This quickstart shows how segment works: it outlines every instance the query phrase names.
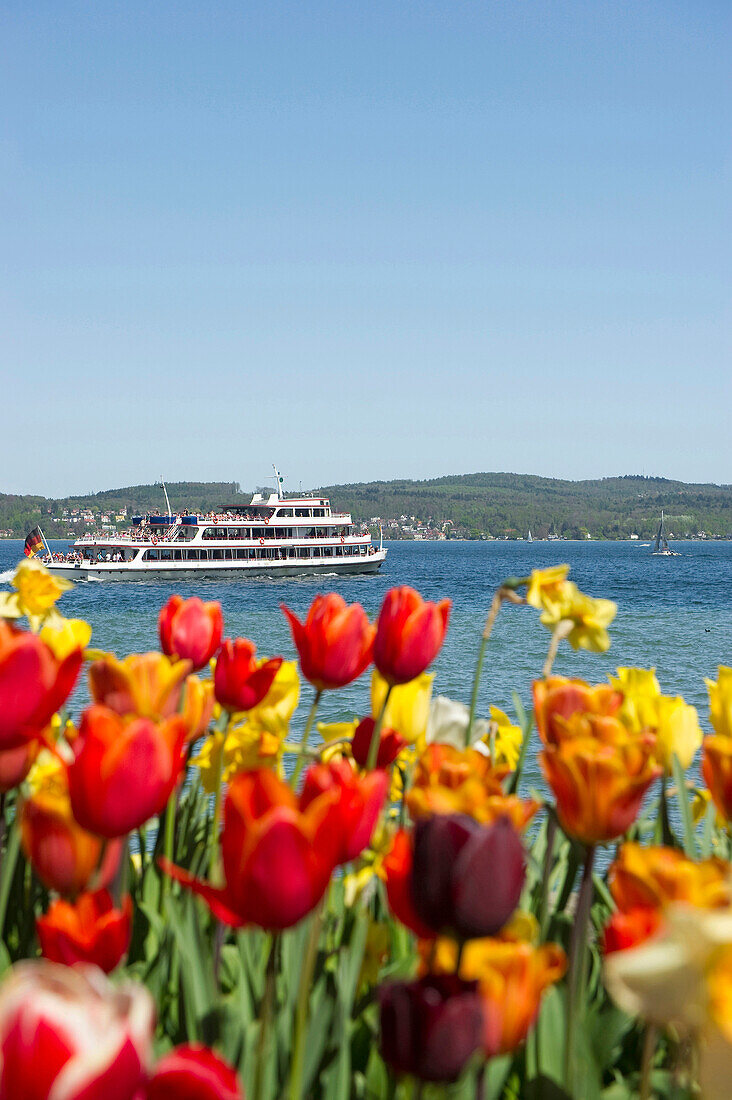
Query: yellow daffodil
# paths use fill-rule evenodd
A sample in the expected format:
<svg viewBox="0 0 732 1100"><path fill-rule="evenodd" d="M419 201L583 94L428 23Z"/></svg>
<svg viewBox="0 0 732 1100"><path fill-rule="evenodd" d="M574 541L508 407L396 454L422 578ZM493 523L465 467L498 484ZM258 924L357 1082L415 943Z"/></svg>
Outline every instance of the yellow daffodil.
<svg viewBox="0 0 732 1100"><path fill-rule="evenodd" d="M710 704L710 721L716 733L722 736L732 737L732 667L719 666L718 671L718 678L716 682L709 679L705 681L707 686Z"/></svg>
<svg viewBox="0 0 732 1100"><path fill-rule="evenodd" d="M423 673L413 680L405 684L394 687L389 696L383 726L395 730L410 744L418 743L423 745L427 727L434 674ZM371 679L371 711L376 719L381 712L386 696L388 685L375 669Z"/></svg>
<svg viewBox="0 0 732 1100"><path fill-rule="evenodd" d="M0 593L0 618L12 618L27 617L32 629L36 630L54 608L56 602L63 593L73 587L73 583L62 578L53 577L40 562L32 559L19 563L11 582L16 591L12 593Z"/></svg>
<svg viewBox="0 0 732 1100"><path fill-rule="evenodd" d="M91 639L92 629L90 625L83 620L62 618L61 616L49 616L40 633L41 640L46 643L59 660L63 660L72 652L77 649L86 649Z"/></svg>
<svg viewBox="0 0 732 1100"><path fill-rule="evenodd" d="M68 786L65 766L57 756L48 749L42 749L27 778L30 794L34 801L50 811L62 809L66 810L68 803Z"/></svg>
<svg viewBox="0 0 732 1100"><path fill-rule="evenodd" d="M202 785L208 793L215 793L220 772L225 783L238 773L264 767L277 768L281 756L282 742L275 734L257 727L250 720L237 725L231 725L225 732L215 731L205 740L196 756L190 762L199 769Z"/></svg>
<svg viewBox="0 0 732 1100"><path fill-rule="evenodd" d="M535 609L546 610L561 600L562 593L570 568L568 563L543 569L532 570L526 594L526 602Z"/></svg>
<svg viewBox="0 0 732 1100"><path fill-rule="evenodd" d="M653 727L657 716L657 701L661 693L660 686L655 674L655 669L646 669L631 667L619 667L616 676L608 676L612 686L623 695L623 702L619 713L625 725L634 733L639 733L644 729Z"/></svg>
<svg viewBox="0 0 732 1100"><path fill-rule="evenodd" d="M515 768L519 759L523 737L522 727L512 724L508 716L496 706L490 706L490 715L493 728L486 741L492 749L492 758L495 766L506 765L512 772Z"/></svg>
<svg viewBox="0 0 732 1100"><path fill-rule="evenodd" d="M597 652L604 652L610 647L610 639L607 628L616 616L617 606L612 600L591 597L581 592L573 582L566 581L558 587L557 599L546 603L545 609L539 620L553 631L561 622L572 623L566 638L574 649L582 648Z"/></svg>

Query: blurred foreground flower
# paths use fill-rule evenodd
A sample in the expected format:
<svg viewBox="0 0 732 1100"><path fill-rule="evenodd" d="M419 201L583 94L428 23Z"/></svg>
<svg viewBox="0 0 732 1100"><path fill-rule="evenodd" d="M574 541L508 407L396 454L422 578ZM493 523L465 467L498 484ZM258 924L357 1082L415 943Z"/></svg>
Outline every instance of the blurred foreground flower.
<svg viewBox="0 0 732 1100"><path fill-rule="evenodd" d="M720 859L711 858L695 862L678 850L663 846L644 847L639 844L627 842L621 846L617 857L610 867L608 879L611 893L618 908L626 912L636 908L660 909L674 902L684 902L699 908L724 908L732 903L732 881L730 864Z"/></svg>
<svg viewBox="0 0 732 1100"><path fill-rule="evenodd" d="M80 648L73 650L62 660L37 636L0 620L0 749L14 748L40 736L56 711L63 705L74 686L84 657Z"/></svg>
<svg viewBox="0 0 732 1100"><path fill-rule="evenodd" d="M164 653L170 657L190 660L192 669L196 670L205 667L220 647L223 634L223 618L221 606L218 602L205 603L196 596L184 601L180 595L173 595L160 611L158 623L161 646Z"/></svg>
<svg viewBox="0 0 732 1100"><path fill-rule="evenodd" d="M66 619L59 616L49 616L40 632L40 639L47 644L57 658L62 661L76 650L84 650L88 647L92 634L92 628L86 621L74 619Z"/></svg>
<svg viewBox="0 0 732 1100"><path fill-rule="evenodd" d="M414 851L411 889L414 909L419 919L435 932L449 934L465 939L495 935L507 922L518 905L525 877L525 853L517 832L506 818L500 818L491 826L483 826L463 814L440 814L417 821L414 830Z"/></svg>
<svg viewBox="0 0 732 1100"><path fill-rule="evenodd" d="M477 991L477 982L465 982L453 975L429 976L416 981L389 983L379 991L382 1058L398 1073L412 1075L423 1081L450 1082L457 1079L470 1058L481 1046L484 1032L484 1017L482 1003Z"/></svg>
<svg viewBox="0 0 732 1100"><path fill-rule="evenodd" d="M359 777L348 760L334 760L326 764L314 764L307 771L300 799L300 807L304 812L309 805L325 792L335 794L335 804L331 815L339 846L336 863L349 862L357 857L369 842L385 800L389 780L383 770L375 770Z"/></svg>
<svg viewBox="0 0 732 1100"><path fill-rule="evenodd" d="M547 745L558 744L566 737L570 720L577 714L580 718L611 717L617 715L623 702L623 697L620 691L606 684L591 685L585 681L550 675L547 679L534 681L532 687L536 727L542 741Z"/></svg>
<svg viewBox="0 0 732 1100"><path fill-rule="evenodd" d="M464 703L440 695L431 702L426 732L426 740L428 744L438 743L448 745L459 750L465 749L470 710ZM489 723L482 719L475 719L471 731L471 744L485 739L489 731Z"/></svg>
<svg viewBox="0 0 732 1100"><path fill-rule="evenodd" d="M60 900L53 901L46 914L37 919L36 926L43 956L52 962L72 965L81 962L93 964L108 974L118 966L129 947L132 917L132 898L127 894L120 909L115 909L111 896L105 888L95 892L80 895L73 904Z"/></svg>
<svg viewBox="0 0 732 1100"><path fill-rule="evenodd" d="M40 750L40 742L32 741L12 749L0 750L0 793L4 794L18 786L27 776Z"/></svg>
<svg viewBox="0 0 732 1100"><path fill-rule="evenodd" d="M163 810L180 776L183 763L182 753L187 731L183 718L178 716L157 723L149 718L123 718L105 706L91 706L83 713L78 733L72 740L74 758L68 769L70 799L74 817L83 828L106 838L122 837Z"/></svg>
<svg viewBox="0 0 732 1100"><path fill-rule="evenodd" d="M374 645L374 663L381 676L391 685L401 685L413 680L425 671L440 651L446 634L451 606L450 599L444 599L437 603L425 602L415 590L407 586L390 589L385 596L377 623Z"/></svg>
<svg viewBox="0 0 732 1100"><path fill-rule="evenodd" d="M94 1100L104 1097L115 1100L137 1100L149 1066L154 1023L154 1007L150 994L142 985L127 983L114 987L95 967L69 967L40 960L17 963L0 984L0 1096L5 1100Z"/></svg>
<svg viewBox="0 0 732 1100"><path fill-rule="evenodd" d="M16 591L12 593L0 593L0 619L27 617L32 629L36 630L54 608L56 602L64 592L73 588L73 582L64 579L53 577L39 561L32 559L19 563L11 582Z"/></svg>
<svg viewBox="0 0 732 1100"><path fill-rule="evenodd" d="M387 768L395 761L407 743L400 734L390 728L382 727L380 732L379 743L375 766L378 769ZM365 717L356 727L353 733L351 744L351 750L354 760L363 768L367 767L369 752L376 723L372 717Z"/></svg>
<svg viewBox="0 0 732 1100"><path fill-rule="evenodd" d="M344 686L361 676L372 660L375 629L369 622L363 607L356 603L349 605L336 593L315 596L304 624L285 604L279 605L289 622L294 643L299 655L302 674L319 691L336 689Z"/></svg>
<svg viewBox="0 0 732 1100"><path fill-rule="evenodd" d="M161 1059L146 1087L145 1100L245 1100L235 1069L208 1048L194 1044L186 1044L171 1051Z"/></svg>
<svg viewBox="0 0 732 1100"><path fill-rule="evenodd" d="M116 840L106 843L99 837L88 832L77 823L72 813L65 765L45 750L29 774L30 795L21 801L19 816L22 847L40 880L49 888L67 897L74 897L82 891L96 878L98 886L108 886L115 875L119 861L122 841Z"/></svg>
<svg viewBox="0 0 732 1100"><path fill-rule="evenodd" d="M430 701L434 677L434 673L423 673L404 684L395 686L389 691L390 684L374 668L371 679L371 713L376 716L381 713L386 700L386 709L383 716L383 725L394 730L409 744L416 744L421 748L424 744L430 708Z"/></svg>
<svg viewBox="0 0 732 1100"><path fill-rule="evenodd" d="M716 734L732 738L732 668L721 665L718 669L718 681L706 680L710 704L710 710L709 717Z"/></svg>

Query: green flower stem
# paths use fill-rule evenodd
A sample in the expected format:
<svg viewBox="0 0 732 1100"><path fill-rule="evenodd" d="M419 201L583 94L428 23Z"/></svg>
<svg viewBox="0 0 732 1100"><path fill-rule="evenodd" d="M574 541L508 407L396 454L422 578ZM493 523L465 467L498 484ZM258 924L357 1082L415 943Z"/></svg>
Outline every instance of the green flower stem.
<svg viewBox="0 0 732 1100"><path fill-rule="evenodd" d="M545 940L549 922L549 888L554 854L557 826L557 820L554 810L549 808L545 836L546 846L543 869L539 901L538 916L541 940Z"/></svg>
<svg viewBox="0 0 732 1100"><path fill-rule="evenodd" d="M387 707L393 687L390 683L388 686L382 707L374 726L370 743L366 766L369 771L373 770L376 765L380 743L380 738Z"/></svg>
<svg viewBox="0 0 732 1100"><path fill-rule="evenodd" d="M6 848L2 858L2 864L0 868L0 938L3 938L6 913L20 845L20 829L16 819L11 824L8 832Z"/></svg>
<svg viewBox="0 0 732 1100"><path fill-rule="evenodd" d="M506 601L516 604L522 604L526 601L512 589L502 585L496 591L493 597L480 642L472 690L468 721L465 737L465 748L470 747L472 729L474 722L477 705L480 681L486 648L502 604Z"/></svg>
<svg viewBox="0 0 732 1100"><path fill-rule="evenodd" d="M666 788L667 776L665 770L661 777L661 784L659 808L660 828L661 834L660 839L662 844L669 847L675 847L676 843L675 838L670 823L667 794Z"/></svg>
<svg viewBox="0 0 732 1100"><path fill-rule="evenodd" d="M645 1032L642 1056L641 1079L639 1100L651 1100L651 1076L654 1058L658 1037L658 1032L656 1027L652 1024L647 1024Z"/></svg>
<svg viewBox="0 0 732 1100"><path fill-rule="evenodd" d="M177 803L177 796L174 790L168 801L165 812L164 853L165 858L169 863L174 861L175 822ZM171 884L170 876L166 873L162 876L161 893L161 913L164 913ZM141 847L141 861L143 857ZM140 834L140 841L142 844L142 838Z"/></svg>
<svg viewBox="0 0 732 1100"><path fill-rule="evenodd" d="M222 738L217 767L214 800L214 808L209 841L209 876L217 869L218 857L218 845L221 819L224 758L224 750L230 717L227 711L223 711L216 725L213 736Z"/></svg>
<svg viewBox="0 0 732 1100"><path fill-rule="evenodd" d="M322 689L316 689L316 691L303 732L300 745L300 751L291 779L291 786L295 791L300 776L305 763L308 741L314 723L317 710L322 694Z"/></svg>
<svg viewBox="0 0 732 1100"><path fill-rule="evenodd" d="M265 1063L267 1059L272 1025L274 1014L274 1005L279 934L273 934L270 947L265 979L265 986L259 1019L260 1025L254 1073L253 1092L253 1100L263 1100L263 1089L265 1078Z"/></svg>
<svg viewBox="0 0 732 1100"><path fill-rule="evenodd" d="M301 1100L309 1001L319 942L322 930L324 903L320 903L312 917L310 931L304 960L301 968L295 1019L295 1028L289 1090L290 1100Z"/></svg>
<svg viewBox="0 0 732 1100"><path fill-rule="evenodd" d="M593 890L593 866L595 847L591 845L586 848L584 867L571 939L569 967L567 983L567 1017L565 1059L565 1089L570 1096L575 1096L574 1068L573 1059L577 1021L581 1013L581 996L586 979L587 938Z"/></svg>

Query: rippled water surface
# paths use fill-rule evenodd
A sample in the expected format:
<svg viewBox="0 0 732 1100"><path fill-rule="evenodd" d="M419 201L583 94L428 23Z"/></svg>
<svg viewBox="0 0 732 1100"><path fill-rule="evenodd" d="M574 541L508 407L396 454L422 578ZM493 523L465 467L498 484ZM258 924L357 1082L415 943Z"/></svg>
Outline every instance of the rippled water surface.
<svg viewBox="0 0 732 1100"><path fill-rule="evenodd" d="M599 680L618 665L655 666L664 692L684 695L707 718L705 676L715 676L718 663L732 664L732 542L676 543L681 556L667 559L652 557L648 548L636 543L589 543L403 542L389 544L388 560L378 576L210 581L178 583L81 583L63 597L60 607L66 616L86 619L93 626L93 646L123 655L157 646L157 611L173 592L222 602L227 636L250 636L262 654L295 655L289 631L278 605L284 602L303 617L315 593L335 589L349 602L360 601L371 616L376 614L386 589L396 584L411 584L430 600L450 596L454 606L447 641L435 667L437 692L465 700L469 699L478 640L493 591L503 578L564 561L572 565L571 577L589 594L616 599L620 609L611 630L612 646L606 655L575 653L564 646L554 668L559 672ZM488 650L480 699L483 714L491 702L511 711L514 689L528 706L531 680L540 672L549 637L531 609L508 607L501 613ZM326 696L321 717L332 718L367 712L368 686L366 678L344 691ZM5 585L23 550L21 541L0 542L0 575ZM78 687L72 709L83 704L85 691Z"/></svg>

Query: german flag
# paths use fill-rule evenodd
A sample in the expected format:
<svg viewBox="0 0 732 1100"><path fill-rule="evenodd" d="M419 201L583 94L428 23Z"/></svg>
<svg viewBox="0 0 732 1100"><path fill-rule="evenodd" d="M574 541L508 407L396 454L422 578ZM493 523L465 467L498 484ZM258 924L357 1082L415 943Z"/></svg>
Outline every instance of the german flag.
<svg viewBox="0 0 732 1100"><path fill-rule="evenodd" d="M44 540L39 526L36 526L26 537L24 545L24 554L30 558L44 548Z"/></svg>

